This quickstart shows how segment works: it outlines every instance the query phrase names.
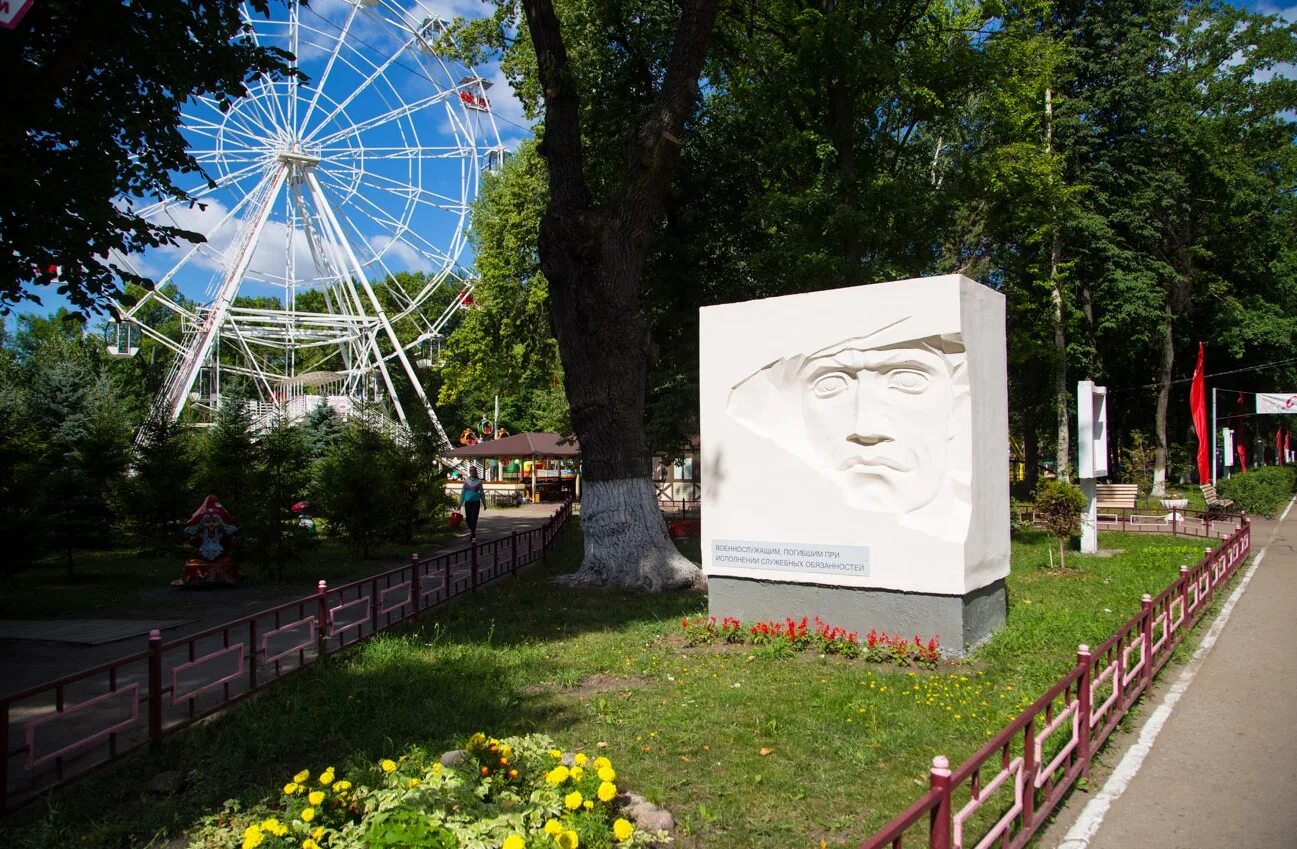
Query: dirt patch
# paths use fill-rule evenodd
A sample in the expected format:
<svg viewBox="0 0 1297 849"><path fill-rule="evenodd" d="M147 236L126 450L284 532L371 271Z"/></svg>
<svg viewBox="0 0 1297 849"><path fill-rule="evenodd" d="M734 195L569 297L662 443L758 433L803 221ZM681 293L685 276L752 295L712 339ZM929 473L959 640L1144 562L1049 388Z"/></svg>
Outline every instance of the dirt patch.
<svg viewBox="0 0 1297 849"><path fill-rule="evenodd" d="M557 690L561 695L585 699L602 693L627 691L652 687L652 682L641 678L616 676L600 673L583 680L575 686ZM537 684L528 686L523 691L529 695L538 695L556 690L553 685Z"/></svg>

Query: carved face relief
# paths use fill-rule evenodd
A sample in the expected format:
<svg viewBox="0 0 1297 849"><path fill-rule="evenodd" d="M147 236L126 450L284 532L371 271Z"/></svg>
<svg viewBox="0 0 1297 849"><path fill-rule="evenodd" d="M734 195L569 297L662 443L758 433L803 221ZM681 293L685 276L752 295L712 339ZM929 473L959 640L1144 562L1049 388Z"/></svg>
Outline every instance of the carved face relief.
<svg viewBox="0 0 1297 849"><path fill-rule="evenodd" d="M952 405L951 372L944 354L927 348L904 345L870 351L849 347L807 357L800 370L800 405L816 466L839 482L851 507L874 511L909 512L929 504L941 489L948 461L948 438Z"/></svg>
<svg viewBox="0 0 1297 849"><path fill-rule="evenodd" d="M866 336L847 339L809 354L791 356L767 365L732 388L726 411L751 431L775 442L835 483L849 506L861 510L906 516L919 512L948 513L951 498L952 443L958 428L969 426L961 417L959 399L967 395L964 347L956 337L936 336L897 342L894 334L883 345Z"/></svg>

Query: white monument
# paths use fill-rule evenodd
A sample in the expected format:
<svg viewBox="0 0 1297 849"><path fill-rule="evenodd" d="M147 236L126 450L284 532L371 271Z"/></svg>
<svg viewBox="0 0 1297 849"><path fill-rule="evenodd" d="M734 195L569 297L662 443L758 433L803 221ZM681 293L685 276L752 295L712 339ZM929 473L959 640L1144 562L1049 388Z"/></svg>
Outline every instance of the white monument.
<svg viewBox="0 0 1297 849"><path fill-rule="evenodd" d="M1108 475L1107 427L1106 422L1106 387L1096 386L1091 380L1078 381L1077 397L1078 411L1077 445L1078 449L1078 478L1080 487L1087 499L1087 512L1082 518L1081 551L1092 554L1097 552L1097 502L1096 479Z"/></svg>
<svg viewBox="0 0 1297 849"><path fill-rule="evenodd" d="M700 310L700 377L703 480L702 541L712 614L748 620L813 615L851 630L940 636L945 650L958 652L985 637L1005 619L1004 579L1009 571L1008 435L1004 297L963 276L947 275L709 307Z"/></svg>

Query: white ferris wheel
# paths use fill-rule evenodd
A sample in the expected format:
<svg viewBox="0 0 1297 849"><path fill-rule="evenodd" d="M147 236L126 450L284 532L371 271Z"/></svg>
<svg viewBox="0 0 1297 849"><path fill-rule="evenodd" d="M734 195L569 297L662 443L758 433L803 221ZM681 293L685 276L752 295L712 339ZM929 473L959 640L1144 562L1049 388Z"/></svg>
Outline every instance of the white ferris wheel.
<svg viewBox="0 0 1297 849"><path fill-rule="evenodd" d="M290 0L270 20L244 7L247 28L260 45L285 49L308 80L257 78L246 96L224 111L214 99L196 98L184 110L183 131L205 175L190 175L189 201L162 201L138 210L147 220L202 233L207 239L127 259L150 273L157 286L105 329L110 354L133 355L146 335L176 355L149 416L190 419L198 423L213 421L224 389L239 382L262 422L279 413L298 419L322 402L346 414L363 404L402 431L408 428L409 405L423 406L441 440L446 437L421 383L419 369L434 366L443 330L457 311L471 305L472 280L459 267L471 205L484 175L500 166L505 155L482 76L437 49L447 23L406 0L317 0L309 5ZM201 293L188 299L169 297L163 290Z"/></svg>

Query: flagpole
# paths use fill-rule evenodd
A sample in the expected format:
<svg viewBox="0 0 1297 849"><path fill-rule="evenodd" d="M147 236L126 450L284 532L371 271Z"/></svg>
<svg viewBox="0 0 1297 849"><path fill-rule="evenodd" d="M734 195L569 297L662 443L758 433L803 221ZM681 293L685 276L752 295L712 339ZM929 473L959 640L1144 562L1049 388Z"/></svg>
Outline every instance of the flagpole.
<svg viewBox="0 0 1297 849"><path fill-rule="evenodd" d="M1217 467L1216 463L1217 451L1217 430L1216 426L1217 416L1217 388L1213 386L1212 393L1212 417L1211 440L1212 461L1211 470L1211 483L1214 487L1217 481Z"/></svg>

